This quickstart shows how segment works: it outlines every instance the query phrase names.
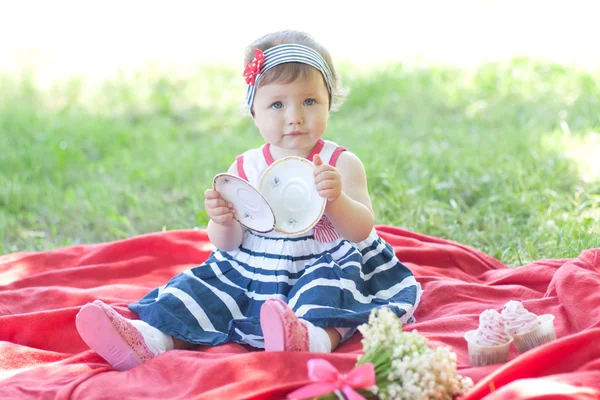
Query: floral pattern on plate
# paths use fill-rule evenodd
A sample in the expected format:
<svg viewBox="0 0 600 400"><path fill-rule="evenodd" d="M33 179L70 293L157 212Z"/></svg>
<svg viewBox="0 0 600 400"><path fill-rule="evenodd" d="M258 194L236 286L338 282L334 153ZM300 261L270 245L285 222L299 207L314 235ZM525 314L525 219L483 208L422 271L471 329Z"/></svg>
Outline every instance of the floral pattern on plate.
<svg viewBox="0 0 600 400"><path fill-rule="evenodd" d="M259 184L259 190L264 197L271 206L275 214L276 225L275 230L287 234L298 234L310 230L320 219L324 212L326 201L318 195L313 176L314 164L306 159L298 157L286 157L273 163L264 173Z"/></svg>

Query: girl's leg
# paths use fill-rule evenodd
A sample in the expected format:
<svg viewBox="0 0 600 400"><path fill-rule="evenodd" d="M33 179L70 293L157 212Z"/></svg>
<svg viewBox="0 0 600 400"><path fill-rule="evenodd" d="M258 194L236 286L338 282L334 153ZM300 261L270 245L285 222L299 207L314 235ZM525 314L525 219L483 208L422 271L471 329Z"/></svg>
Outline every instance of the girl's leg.
<svg viewBox="0 0 600 400"><path fill-rule="evenodd" d="M174 346L174 349L187 350L193 350L197 348L199 344L196 344L184 341L175 337L172 337L173 342Z"/></svg>
<svg viewBox="0 0 600 400"><path fill-rule="evenodd" d="M341 338L341 336L339 332L334 328L324 328L325 332L328 334L331 344L331 351L334 351L339 345Z"/></svg>

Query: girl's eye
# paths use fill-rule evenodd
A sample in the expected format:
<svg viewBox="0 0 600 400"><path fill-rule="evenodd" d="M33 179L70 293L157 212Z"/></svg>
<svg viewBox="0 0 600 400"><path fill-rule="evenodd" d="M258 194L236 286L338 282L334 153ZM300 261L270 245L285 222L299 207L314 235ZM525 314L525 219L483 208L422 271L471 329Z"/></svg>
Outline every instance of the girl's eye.
<svg viewBox="0 0 600 400"><path fill-rule="evenodd" d="M314 105L315 101L315 100L311 98L304 100L304 105L305 105L309 106Z"/></svg>
<svg viewBox="0 0 600 400"><path fill-rule="evenodd" d="M279 101L278 101L274 103L270 106L274 109L279 109L283 107L283 104Z"/></svg>

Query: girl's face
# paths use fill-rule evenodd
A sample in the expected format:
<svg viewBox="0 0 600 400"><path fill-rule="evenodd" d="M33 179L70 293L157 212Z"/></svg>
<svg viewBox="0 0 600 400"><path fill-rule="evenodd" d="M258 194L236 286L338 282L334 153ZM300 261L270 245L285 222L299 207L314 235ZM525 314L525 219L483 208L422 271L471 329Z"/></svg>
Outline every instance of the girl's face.
<svg viewBox="0 0 600 400"><path fill-rule="evenodd" d="M259 87L256 92L254 100L254 121L265 141L291 155L304 156L310 152L325 131L329 114L329 97L327 88L320 72L313 68L308 78L299 78L289 83L281 83L275 82Z"/></svg>

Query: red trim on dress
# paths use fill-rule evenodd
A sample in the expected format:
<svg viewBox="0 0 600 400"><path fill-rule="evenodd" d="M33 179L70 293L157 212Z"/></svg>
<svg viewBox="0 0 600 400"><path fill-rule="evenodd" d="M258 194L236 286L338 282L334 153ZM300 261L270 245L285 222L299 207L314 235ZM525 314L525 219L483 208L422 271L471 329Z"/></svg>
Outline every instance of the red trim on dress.
<svg viewBox="0 0 600 400"><path fill-rule="evenodd" d="M263 146L263 155L268 166L270 166L274 161L271 155L270 150L270 145L271 144L267 143Z"/></svg>
<svg viewBox="0 0 600 400"><path fill-rule="evenodd" d="M244 158L243 153L242 155L238 155L236 158L238 173L239 177L247 181L248 181L247 175L246 174L244 170L243 163Z"/></svg>
<svg viewBox="0 0 600 400"><path fill-rule="evenodd" d="M329 164L334 167L336 166L337 160L341 154L343 152L347 150L346 148L342 147L337 147L332 154Z"/></svg>
<svg viewBox="0 0 600 400"><path fill-rule="evenodd" d="M312 162L315 155L321 153L319 152L323 149L325 142L321 139L319 139L313 149L306 158L310 161Z"/></svg>

